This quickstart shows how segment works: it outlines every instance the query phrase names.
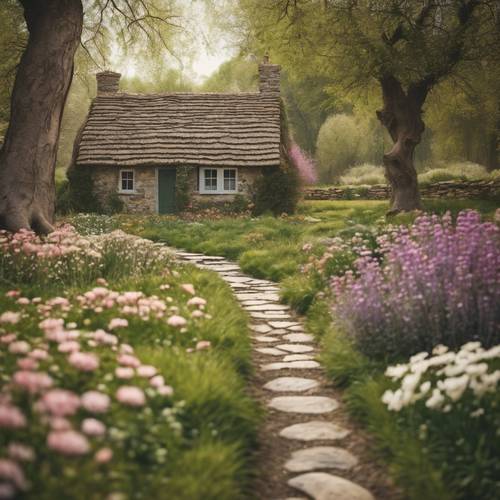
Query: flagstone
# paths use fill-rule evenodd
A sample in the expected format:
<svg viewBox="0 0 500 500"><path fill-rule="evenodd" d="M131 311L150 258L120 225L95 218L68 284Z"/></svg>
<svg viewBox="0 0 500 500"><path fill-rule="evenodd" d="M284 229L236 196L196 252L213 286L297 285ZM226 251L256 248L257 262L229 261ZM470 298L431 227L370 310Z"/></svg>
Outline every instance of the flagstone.
<svg viewBox="0 0 500 500"><path fill-rule="evenodd" d="M355 483L346 479L330 474L322 472L312 472L300 475L293 478L288 481L288 485L305 493L315 500L374 500L373 496L369 491Z"/></svg>
<svg viewBox="0 0 500 500"><path fill-rule="evenodd" d="M283 337L285 339L291 342L312 342L314 341L314 337L312 335L303 333L291 333L293 334L288 334Z"/></svg>
<svg viewBox="0 0 500 500"><path fill-rule="evenodd" d="M279 435L287 439L303 441L328 440L339 440L344 438L351 433L349 430L330 422L322 421L309 421L288 426L280 431Z"/></svg>
<svg viewBox="0 0 500 500"><path fill-rule="evenodd" d="M271 381L264 385L265 389L276 392L301 392L309 390L315 388L319 386L319 382L316 380L298 377L280 377Z"/></svg>
<svg viewBox="0 0 500 500"><path fill-rule="evenodd" d="M295 354L299 354L309 352L311 352L315 349L311 346L299 344L282 344L278 346L276 346L276 347L285 351L290 352Z"/></svg>
<svg viewBox="0 0 500 500"><path fill-rule="evenodd" d="M305 360L303 361L279 362L271 363L260 366L263 371L277 370L288 369L297 369L301 370L306 369L319 369L320 365L318 362L314 361Z"/></svg>
<svg viewBox="0 0 500 500"><path fill-rule="evenodd" d="M346 449L330 446L317 446L296 451L292 453L292 458L285 463L285 469L291 472L304 472L323 469L332 469L349 470L355 466L358 462L357 458Z"/></svg>
<svg viewBox="0 0 500 500"><path fill-rule="evenodd" d="M289 354L291 355L284 356L283 361L286 362L293 361L314 360L315 356L307 354Z"/></svg>
<svg viewBox="0 0 500 500"><path fill-rule="evenodd" d="M261 348L256 348L256 351L262 354L265 354L275 356L281 356L286 353L278 349L270 347L263 347Z"/></svg>
<svg viewBox="0 0 500 500"><path fill-rule="evenodd" d="M329 397L321 396L280 396L272 399L268 404L271 408L281 411L289 413L314 414L330 413L339 407L337 401Z"/></svg>
<svg viewBox="0 0 500 500"><path fill-rule="evenodd" d="M273 329L271 327L265 324L250 324L249 327L252 331L259 333L263 333L264 334L269 332Z"/></svg>
<svg viewBox="0 0 500 500"><path fill-rule="evenodd" d="M270 322L270 325L274 328L283 328L287 329L296 325L299 325L299 323L290 321L273 321L275 322Z"/></svg>

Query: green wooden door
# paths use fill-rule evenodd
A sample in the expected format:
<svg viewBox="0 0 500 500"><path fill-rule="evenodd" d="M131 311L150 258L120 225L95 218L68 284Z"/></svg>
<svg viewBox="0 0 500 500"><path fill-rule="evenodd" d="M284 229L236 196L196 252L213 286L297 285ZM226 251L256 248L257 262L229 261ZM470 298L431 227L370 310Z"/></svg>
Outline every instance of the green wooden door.
<svg viewBox="0 0 500 500"><path fill-rule="evenodd" d="M158 205L160 214L174 213L176 210L175 189L176 177L176 170L172 168L173 169L159 169L158 174L158 198L159 202Z"/></svg>

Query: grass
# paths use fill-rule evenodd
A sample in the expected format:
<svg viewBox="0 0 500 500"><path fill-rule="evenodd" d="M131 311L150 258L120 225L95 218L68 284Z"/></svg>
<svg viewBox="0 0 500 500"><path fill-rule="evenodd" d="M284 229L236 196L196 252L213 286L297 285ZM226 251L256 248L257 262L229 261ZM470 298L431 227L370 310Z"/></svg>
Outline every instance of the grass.
<svg viewBox="0 0 500 500"><path fill-rule="evenodd" d="M182 333L160 320L129 317L129 326L119 330L120 340L130 344L143 364L153 364L174 389L173 406L177 412L175 418L182 430L180 437L174 438L170 433L168 420L163 420L157 430L147 428L132 449L148 446L148 438L165 439L164 443L149 443L167 447L167 461L152 474L147 464L151 457L131 458L130 453L122 457L116 451L111 476L105 476L102 469L96 469L91 459L75 458L60 460L39 455L39 460L26 470L33 488L22 497L46 500L54 498L88 498L104 497L110 492L118 492L134 498L174 498L180 500L232 500L251 497L252 452L256 444L256 431L260 418L260 409L246 392L246 377L251 372L249 335L247 329L247 315L239 307L229 287L216 274L187 266L173 267L173 272L161 275L157 272L145 272L139 275L117 274L107 276L109 289L120 291L141 291L148 296L155 294L161 298L170 297L173 304L179 305L181 315L188 295L179 285L184 282L193 284L198 296L207 298L206 312L210 315L203 321L190 323L187 331ZM4 294L14 287L27 297L39 296L43 302L57 295L65 297L73 304L77 303L76 296L96 285L83 286L66 282L56 283L44 288L29 283L0 282L0 311L15 310L16 304ZM116 311L98 313L74 306L65 321L73 321L92 331L106 326L110 318L116 317ZM40 318L32 305L23 310L27 316L19 326L19 338L33 339ZM200 339L211 341L212 349L197 352L187 352ZM76 387L83 391L86 386L67 375L64 387ZM151 407L155 422L161 421L161 408ZM0 432L0 448L7 443L10 437ZM135 420L132 413L130 428L141 422L142 411ZM29 443L37 447L38 439L29 437ZM168 290L159 289L163 284L170 284ZM113 418L124 419L124 415L116 413Z"/></svg>

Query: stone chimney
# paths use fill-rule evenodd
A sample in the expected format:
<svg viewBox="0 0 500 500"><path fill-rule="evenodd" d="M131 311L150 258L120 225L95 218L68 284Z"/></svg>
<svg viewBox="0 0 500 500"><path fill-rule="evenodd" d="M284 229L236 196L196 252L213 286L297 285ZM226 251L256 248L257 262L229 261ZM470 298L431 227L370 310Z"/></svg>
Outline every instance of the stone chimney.
<svg viewBox="0 0 500 500"><path fill-rule="evenodd" d="M280 93L280 74L281 68L279 65L271 64L269 60L269 56L265 55L263 59L262 63L259 64L259 85L260 93L263 94L279 97Z"/></svg>
<svg viewBox="0 0 500 500"><path fill-rule="evenodd" d="M97 86L97 94L99 95L105 93L114 93L118 92L119 88L119 82L121 77L120 73L109 71L104 71L96 74Z"/></svg>

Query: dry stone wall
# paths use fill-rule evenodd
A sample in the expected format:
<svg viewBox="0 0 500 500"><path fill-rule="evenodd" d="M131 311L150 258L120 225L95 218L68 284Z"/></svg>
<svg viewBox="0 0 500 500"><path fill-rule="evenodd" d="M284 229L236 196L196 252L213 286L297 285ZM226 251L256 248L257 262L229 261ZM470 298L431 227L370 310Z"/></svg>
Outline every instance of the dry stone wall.
<svg viewBox="0 0 500 500"><path fill-rule="evenodd" d="M427 198L450 198L483 199L487 198L500 200L500 179L498 180L458 181L449 181L436 183L428 185L422 185L420 189L422 197ZM306 200L331 200L354 199L383 200L389 198L389 187L385 185L374 185L372 186L354 186L350 187L344 186L323 188L311 186L304 189L303 193Z"/></svg>

